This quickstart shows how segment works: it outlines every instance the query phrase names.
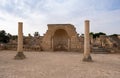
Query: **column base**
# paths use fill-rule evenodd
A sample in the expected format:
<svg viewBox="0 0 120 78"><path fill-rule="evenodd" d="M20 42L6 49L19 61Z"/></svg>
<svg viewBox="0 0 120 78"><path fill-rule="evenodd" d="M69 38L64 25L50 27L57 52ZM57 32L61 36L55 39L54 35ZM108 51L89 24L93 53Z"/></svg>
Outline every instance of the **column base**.
<svg viewBox="0 0 120 78"><path fill-rule="evenodd" d="M90 55L86 57L84 56L82 61L87 62L92 62L93 61L91 56Z"/></svg>
<svg viewBox="0 0 120 78"><path fill-rule="evenodd" d="M14 58L16 60L21 60L26 58L26 56L22 53L24 52L18 52Z"/></svg>

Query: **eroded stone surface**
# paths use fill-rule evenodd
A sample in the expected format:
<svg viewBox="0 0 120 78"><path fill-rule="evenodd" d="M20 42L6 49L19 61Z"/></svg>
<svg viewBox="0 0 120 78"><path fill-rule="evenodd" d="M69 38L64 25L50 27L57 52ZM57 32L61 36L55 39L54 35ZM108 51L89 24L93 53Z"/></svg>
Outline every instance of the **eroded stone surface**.
<svg viewBox="0 0 120 78"><path fill-rule="evenodd" d="M42 42L42 46L43 50L59 51L73 51L78 50L79 52L81 48L82 50L81 46L81 42L79 41L79 37L76 31L76 29L73 25L69 24L48 24L48 29L46 33L43 38Z"/></svg>

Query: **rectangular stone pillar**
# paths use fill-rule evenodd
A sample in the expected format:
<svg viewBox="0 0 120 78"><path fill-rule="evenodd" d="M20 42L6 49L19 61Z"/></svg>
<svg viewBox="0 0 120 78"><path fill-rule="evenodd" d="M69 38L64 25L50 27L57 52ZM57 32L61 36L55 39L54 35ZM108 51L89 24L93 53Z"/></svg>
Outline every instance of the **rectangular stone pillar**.
<svg viewBox="0 0 120 78"><path fill-rule="evenodd" d="M18 52L16 56L15 55L15 59L24 59L25 57L25 55L23 53L23 24L24 23L20 22L18 24L18 41L17 52Z"/></svg>
<svg viewBox="0 0 120 78"><path fill-rule="evenodd" d="M84 41L84 54L83 61L92 61L92 59L90 55L90 42L89 29L89 20L85 20L85 28Z"/></svg>

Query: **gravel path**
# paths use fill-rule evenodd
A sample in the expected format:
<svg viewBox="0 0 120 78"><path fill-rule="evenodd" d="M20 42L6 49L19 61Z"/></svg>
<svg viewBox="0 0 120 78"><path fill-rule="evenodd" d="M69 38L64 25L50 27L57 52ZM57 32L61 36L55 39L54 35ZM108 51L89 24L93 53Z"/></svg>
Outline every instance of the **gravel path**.
<svg viewBox="0 0 120 78"><path fill-rule="evenodd" d="M15 60L13 59L17 52L13 51L0 51L0 78L120 78L120 54L91 54L92 57L94 62L83 62L81 61L83 56L83 54L74 52L24 52L25 56L26 54L27 59L23 60Z"/></svg>

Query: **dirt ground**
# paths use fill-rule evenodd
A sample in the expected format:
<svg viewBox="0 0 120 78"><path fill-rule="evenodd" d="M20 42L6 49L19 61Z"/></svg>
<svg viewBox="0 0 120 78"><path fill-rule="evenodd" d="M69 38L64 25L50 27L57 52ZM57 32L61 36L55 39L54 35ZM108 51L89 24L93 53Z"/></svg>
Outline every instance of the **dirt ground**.
<svg viewBox="0 0 120 78"><path fill-rule="evenodd" d="M15 51L0 51L0 78L120 78L120 54L91 54L93 61L94 62L82 62L83 54L74 52L24 52L27 58L23 60L15 60L13 59L17 52Z"/></svg>

